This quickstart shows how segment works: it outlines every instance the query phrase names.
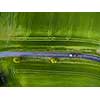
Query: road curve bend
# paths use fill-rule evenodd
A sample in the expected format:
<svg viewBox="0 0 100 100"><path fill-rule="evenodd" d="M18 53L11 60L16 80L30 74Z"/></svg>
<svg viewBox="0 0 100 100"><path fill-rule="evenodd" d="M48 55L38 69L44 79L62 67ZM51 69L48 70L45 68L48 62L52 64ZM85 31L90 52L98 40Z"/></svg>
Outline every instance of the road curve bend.
<svg viewBox="0 0 100 100"><path fill-rule="evenodd" d="M0 58L7 57L16 57L14 56L18 57L23 56L27 56L40 57L50 57L63 58L81 58L85 59L92 60L99 62L100 62L100 57L99 56L95 56L91 54L87 54L73 53L69 53L55 52L19 52L7 51L3 51L5 52L0 52Z"/></svg>

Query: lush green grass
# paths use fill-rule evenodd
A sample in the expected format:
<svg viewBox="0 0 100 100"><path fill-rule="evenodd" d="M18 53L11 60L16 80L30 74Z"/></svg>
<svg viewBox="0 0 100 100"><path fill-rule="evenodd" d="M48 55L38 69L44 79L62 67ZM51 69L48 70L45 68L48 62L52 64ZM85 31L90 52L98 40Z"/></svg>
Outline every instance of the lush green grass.
<svg viewBox="0 0 100 100"><path fill-rule="evenodd" d="M1 28L0 33L1 37L6 38L8 38L12 36L26 36L24 37L31 36L60 36L73 37L86 38L99 39L100 37L99 32L100 34L100 27L99 29L100 23L100 19L99 21L100 15L100 13L88 13L82 12L76 13L70 12L72 13L0 13L0 30Z"/></svg>
<svg viewBox="0 0 100 100"><path fill-rule="evenodd" d="M95 66L83 64L69 64L71 63L63 64L33 64L29 63L31 64L23 64L25 65L20 64L20 66L15 66L16 70L15 69L16 73L16 78L18 79L21 86L100 86L100 66ZM24 67L21 67L22 66Z"/></svg>
<svg viewBox="0 0 100 100"><path fill-rule="evenodd" d="M63 13L52 13L54 12L48 13L42 13L44 12L38 13L8 13L4 12L6 13L0 13L0 51L47 51L72 52L78 52L83 53L96 54L96 50L100 48L100 13L89 13L81 12L77 13L73 12ZM8 84L10 85L8 86L100 86L100 63L85 60L75 59L67 59L63 60L67 63L62 63L63 61L59 62L61 63L52 64L48 61L48 57L47 60L45 60L41 59L41 61L36 63L28 61L21 62L18 64L14 64L13 59L14 58L6 58L0 60L1 67L5 72L9 80ZM73 63L68 63L71 62ZM77 62L79 63L74 63Z"/></svg>
<svg viewBox="0 0 100 100"><path fill-rule="evenodd" d="M21 63L15 63L13 62L13 58L8 58L2 59L2 63L1 61L2 66L8 75L9 80L8 84L10 85L8 86L100 86L100 63L85 60L77 59L63 59L54 64L50 63L48 58L44 60L42 59L33 59L29 57L30 58L24 58L19 62ZM65 61L64 62L64 63L61 62Z"/></svg>

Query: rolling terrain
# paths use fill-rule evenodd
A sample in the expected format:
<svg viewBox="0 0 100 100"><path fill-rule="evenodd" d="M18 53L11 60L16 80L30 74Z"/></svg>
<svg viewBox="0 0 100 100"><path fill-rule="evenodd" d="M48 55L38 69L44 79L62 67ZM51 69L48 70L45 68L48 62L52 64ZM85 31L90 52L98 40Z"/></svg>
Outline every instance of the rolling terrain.
<svg viewBox="0 0 100 100"><path fill-rule="evenodd" d="M45 12L44 14L43 12L39 13L34 12L32 13L23 12L19 13L12 13L14 12L8 13L2 13L4 12L0 13L0 55L4 56L5 57L0 57L0 67L2 75L0 77L0 82L3 84L0 86L56 86L54 87L63 86L89 86L100 86L100 61L93 60L89 59L85 59L77 56L70 55L70 57L64 58L60 58L57 56L49 56L43 57L44 53L41 57L37 56L36 57L30 56L26 56L18 54L19 56L9 54L11 56L7 57L8 53L11 52L26 52L24 53L30 52L34 53L35 52L40 52L55 53L60 52L58 53L74 54L78 54L91 55L94 57L100 57L100 18L100 13L88 12L68 12L64 13L62 12L56 13L50 12L52 13ZM6 54L2 54L2 52L7 52ZM3 77L4 79L1 78Z"/></svg>

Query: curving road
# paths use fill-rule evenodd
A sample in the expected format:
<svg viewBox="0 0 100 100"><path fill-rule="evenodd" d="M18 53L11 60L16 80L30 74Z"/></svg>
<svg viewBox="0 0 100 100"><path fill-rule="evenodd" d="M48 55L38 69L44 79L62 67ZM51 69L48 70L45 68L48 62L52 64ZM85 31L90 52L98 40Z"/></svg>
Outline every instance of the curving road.
<svg viewBox="0 0 100 100"><path fill-rule="evenodd" d="M99 62L100 62L100 57L98 56L96 56L88 54L72 53L68 53L54 52L16 52L10 51L6 51L4 52L0 52L0 58L5 57L11 57L15 56L13 57L17 56L15 57L22 56L27 56L40 57L50 57L63 58L81 58L85 59L92 60Z"/></svg>

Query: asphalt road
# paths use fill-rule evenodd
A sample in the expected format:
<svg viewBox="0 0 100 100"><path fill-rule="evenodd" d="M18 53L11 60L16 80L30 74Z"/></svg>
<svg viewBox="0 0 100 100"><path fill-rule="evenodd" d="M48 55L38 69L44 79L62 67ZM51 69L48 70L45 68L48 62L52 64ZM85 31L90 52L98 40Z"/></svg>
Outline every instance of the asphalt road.
<svg viewBox="0 0 100 100"><path fill-rule="evenodd" d="M15 57L26 56L39 57L50 57L63 58L81 58L85 59L92 60L99 62L100 62L100 57L99 56L95 56L91 54L87 54L73 53L68 53L54 52L18 52L6 51L4 52L0 52L0 58L5 57Z"/></svg>

